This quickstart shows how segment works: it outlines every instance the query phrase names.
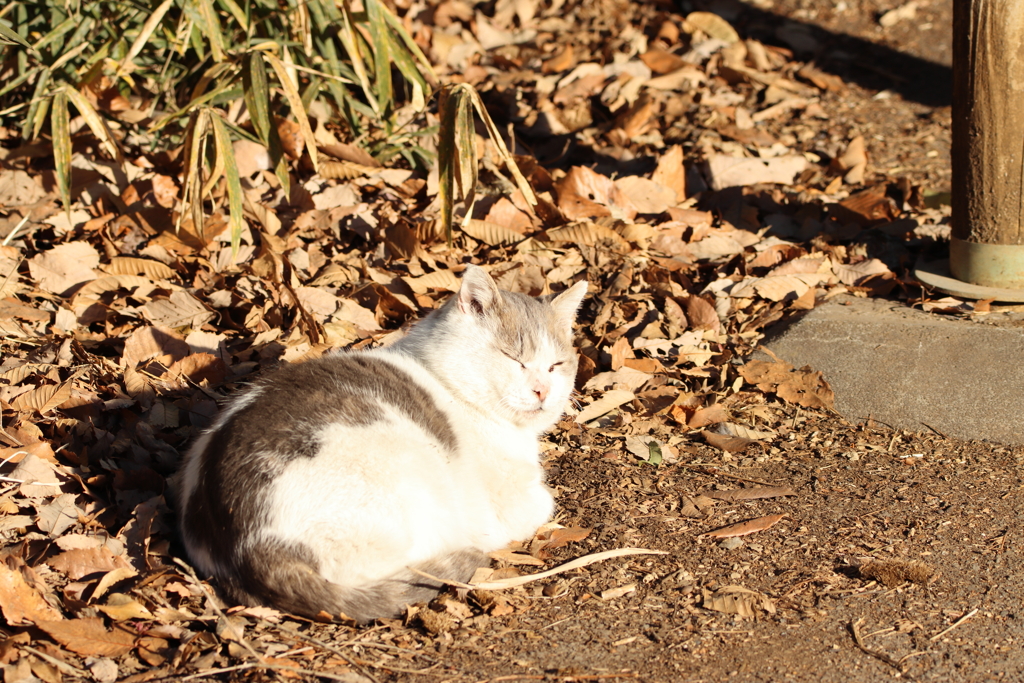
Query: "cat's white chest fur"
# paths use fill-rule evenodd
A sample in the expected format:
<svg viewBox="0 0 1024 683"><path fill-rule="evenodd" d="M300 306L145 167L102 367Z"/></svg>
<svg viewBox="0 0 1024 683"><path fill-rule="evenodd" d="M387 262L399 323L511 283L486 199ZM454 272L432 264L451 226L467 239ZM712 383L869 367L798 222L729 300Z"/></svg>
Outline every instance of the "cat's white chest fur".
<svg viewBox="0 0 1024 683"><path fill-rule="evenodd" d="M538 437L558 420L571 395L576 369L571 326L587 285L581 282L555 297L534 298L500 291L485 270L469 266L458 294L414 327L407 336L388 349L339 354L283 368L265 378L225 409L212 428L196 441L182 468L178 498L183 541L199 571L215 576L224 592L240 603L261 603L313 617L344 614L361 621L399 614L406 603L427 599L441 586L422 574L465 582L490 552L529 536L553 514L553 500L538 457Z"/></svg>

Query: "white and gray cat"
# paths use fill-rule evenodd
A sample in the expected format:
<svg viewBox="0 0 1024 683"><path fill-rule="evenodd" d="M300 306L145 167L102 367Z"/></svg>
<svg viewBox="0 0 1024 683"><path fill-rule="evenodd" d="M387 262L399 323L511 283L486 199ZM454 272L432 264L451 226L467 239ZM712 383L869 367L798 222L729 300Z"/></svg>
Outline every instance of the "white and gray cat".
<svg viewBox="0 0 1024 683"><path fill-rule="evenodd" d="M485 554L530 536L553 512L553 499L539 461L538 437L561 416L573 388L578 360L572 344L572 325L588 284L580 282L558 295L536 298L500 290L483 268L469 266L458 293L391 347L331 355L278 370L235 399L188 452L179 481L180 525L187 551L198 569L216 578L228 597L245 604L266 604L304 616L345 615L360 622L400 614L405 604L429 599L442 587L409 568L448 580L466 581L487 559Z"/></svg>

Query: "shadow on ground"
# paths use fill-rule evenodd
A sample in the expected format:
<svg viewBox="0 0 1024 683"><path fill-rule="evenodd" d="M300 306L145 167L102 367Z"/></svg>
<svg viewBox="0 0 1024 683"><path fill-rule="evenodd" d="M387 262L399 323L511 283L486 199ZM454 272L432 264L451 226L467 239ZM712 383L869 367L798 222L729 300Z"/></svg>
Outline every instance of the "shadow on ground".
<svg viewBox="0 0 1024 683"><path fill-rule="evenodd" d="M853 35L831 31L812 23L795 20L736 0L688 0L677 4L685 12L697 10L714 12L729 21L743 37L756 39L769 44L781 44L791 48L801 60L814 60L818 67L869 90L889 90L908 100L932 107L945 107L951 105L952 69L948 66ZM946 32L940 40L949 39Z"/></svg>

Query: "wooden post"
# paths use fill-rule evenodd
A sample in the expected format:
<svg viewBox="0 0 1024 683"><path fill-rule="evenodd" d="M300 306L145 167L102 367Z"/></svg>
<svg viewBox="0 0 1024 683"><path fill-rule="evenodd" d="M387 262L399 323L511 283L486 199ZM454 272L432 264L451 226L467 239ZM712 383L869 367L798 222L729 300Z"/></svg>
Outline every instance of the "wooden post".
<svg viewBox="0 0 1024 683"><path fill-rule="evenodd" d="M953 0L952 239L950 249L950 271L954 277L964 282L991 287L1024 289L1024 3L1020 0Z"/></svg>

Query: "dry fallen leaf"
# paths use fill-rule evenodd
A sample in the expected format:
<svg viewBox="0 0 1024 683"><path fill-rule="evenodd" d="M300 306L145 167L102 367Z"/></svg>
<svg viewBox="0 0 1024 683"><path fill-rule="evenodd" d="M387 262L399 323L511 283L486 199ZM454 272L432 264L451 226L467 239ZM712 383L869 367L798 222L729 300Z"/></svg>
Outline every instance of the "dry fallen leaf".
<svg viewBox="0 0 1024 683"><path fill-rule="evenodd" d="M135 275L144 276L153 280L169 279L176 276L176 271L165 264L155 260L124 256L111 259L109 263L101 266L102 270L112 275Z"/></svg>
<svg viewBox="0 0 1024 683"><path fill-rule="evenodd" d="M662 214L677 203L677 193L675 189L663 186L656 181L637 176L625 176L616 180L615 184L629 200L638 214Z"/></svg>
<svg viewBox="0 0 1024 683"><path fill-rule="evenodd" d="M729 418L728 414L723 405L717 403L710 406L694 410L692 414L686 422L687 426L694 429L703 427L708 425L726 422Z"/></svg>
<svg viewBox="0 0 1024 683"><path fill-rule="evenodd" d="M178 381L180 387L184 387L187 381L199 386L204 382L211 386L219 385L225 378L227 374L227 368L221 358L208 353L194 353L176 362L170 366L164 376Z"/></svg>
<svg viewBox="0 0 1024 683"><path fill-rule="evenodd" d="M793 373L791 378L779 384L776 390L778 396L790 403L813 409L833 410L835 398L833 391L821 372L813 370L808 366Z"/></svg>
<svg viewBox="0 0 1024 683"><path fill-rule="evenodd" d="M29 392L20 395L11 404L15 410L32 410L44 415L65 402L71 397L72 389L71 381L60 384L45 384Z"/></svg>
<svg viewBox="0 0 1024 683"><path fill-rule="evenodd" d="M843 284L852 285L858 285L873 276L891 274L890 270L883 262L878 259L867 259L856 264L851 265L845 264L838 264L833 267L835 274Z"/></svg>
<svg viewBox="0 0 1024 683"><path fill-rule="evenodd" d="M570 169L564 178L557 183L558 206L566 217L572 220L605 216L613 216L631 220L636 216L637 210L625 193L610 179L586 167L577 166Z"/></svg>
<svg viewBox="0 0 1024 683"><path fill-rule="evenodd" d="M545 566L545 561L532 555L517 551L511 548L504 548L488 554L491 559L511 565L518 566L526 565L529 566Z"/></svg>
<svg viewBox="0 0 1024 683"><path fill-rule="evenodd" d="M22 626L28 623L38 623L44 621L53 621L62 619L60 612L48 604L38 592L24 581L20 571L8 567L6 563L0 560L0 610L9 626Z"/></svg>
<svg viewBox="0 0 1024 683"><path fill-rule="evenodd" d="M481 220L471 219L462 228L465 233L491 246L506 245L514 244L523 240L525 236L509 227Z"/></svg>
<svg viewBox="0 0 1024 683"><path fill-rule="evenodd" d="M755 440L734 436L705 431L701 431L701 435L708 444L712 446L728 452L742 452L757 441Z"/></svg>
<svg viewBox="0 0 1024 683"><path fill-rule="evenodd" d="M734 43L739 41L739 36L734 28L722 17L711 12L697 11L687 15L683 29L691 32L695 29L699 30L711 37L719 39L727 43Z"/></svg>
<svg viewBox="0 0 1024 683"><path fill-rule="evenodd" d="M102 612L115 621L125 621L131 619L152 619L153 615L145 606L130 596L118 593L114 593L109 596L106 605L98 605L97 608Z"/></svg>
<svg viewBox="0 0 1024 683"><path fill-rule="evenodd" d="M574 49L572 43L566 45L557 55L543 62L541 68L541 72L545 74L557 73L566 71L572 67L574 63Z"/></svg>
<svg viewBox="0 0 1024 683"><path fill-rule="evenodd" d="M53 568L64 573L73 580L78 580L86 576L101 572L106 573L118 568L126 568L130 566L125 558L116 556L105 546L100 547L75 549L66 551L45 561Z"/></svg>
<svg viewBox="0 0 1024 683"><path fill-rule="evenodd" d="M119 567L105 574L97 584L93 591L91 598L93 600L98 600L104 595L109 588L119 582L137 575L136 569L129 567Z"/></svg>
<svg viewBox="0 0 1024 683"><path fill-rule="evenodd" d="M705 165L709 184L713 190L721 190L729 187L753 185L760 183L781 184L785 185L792 184L796 176L807 168L807 159L801 155L780 156L767 159L743 158L720 154L716 154L708 157Z"/></svg>
<svg viewBox="0 0 1024 683"><path fill-rule="evenodd" d="M738 367L739 375L749 383L757 386L763 391L773 391L775 385L787 380L793 370L793 366L783 362L774 362L755 360Z"/></svg>
<svg viewBox="0 0 1024 683"><path fill-rule="evenodd" d="M77 523L83 512L75 503L76 495L67 493L58 496L52 501L45 505L37 506L37 514L35 518L36 525L39 530L53 537L57 537L69 528Z"/></svg>
<svg viewBox="0 0 1024 683"><path fill-rule="evenodd" d="M168 209L174 208L179 192L179 188L174 180L170 177L158 174L154 174L152 181L152 185L154 197L159 205Z"/></svg>
<svg viewBox="0 0 1024 683"><path fill-rule="evenodd" d="M566 546L570 543L580 542L585 539L590 535L592 528L582 527L562 527L553 529L548 536L547 540L540 546L539 551L550 550Z"/></svg>
<svg viewBox="0 0 1024 683"><path fill-rule="evenodd" d="M559 228L548 230L545 234L548 240L555 243L564 242L570 242L580 245L603 245L619 252L629 252L629 247L625 240L616 232L608 227L587 221L579 221Z"/></svg>
<svg viewBox="0 0 1024 683"><path fill-rule="evenodd" d="M654 74L666 74L687 66L693 66L674 53L659 49L651 49L639 57L651 70Z"/></svg>
<svg viewBox="0 0 1024 683"><path fill-rule="evenodd" d="M61 494L61 481L57 474L53 464L42 458L29 454L24 457L7 477L14 482L21 482L19 492L28 498L47 497L53 497Z"/></svg>
<svg viewBox="0 0 1024 683"><path fill-rule="evenodd" d="M895 220L899 215L899 209L894 200L887 195L887 189L885 185L872 187L852 195L838 204L829 206L829 213L842 223L854 223L866 228Z"/></svg>
<svg viewBox="0 0 1024 683"><path fill-rule="evenodd" d="M623 390L611 390L606 392L602 397L584 408L576 417L576 421L580 423L588 422L608 413L622 405L632 401L635 397L634 392Z"/></svg>
<svg viewBox="0 0 1024 683"><path fill-rule="evenodd" d="M0 448L0 461L12 464L17 464L27 455L32 455L43 460L53 463L57 462L52 446L48 442L40 441L19 447L5 448Z"/></svg>
<svg viewBox="0 0 1024 683"><path fill-rule="evenodd" d="M756 617L759 609L772 614L776 611L774 604L767 595L739 586L724 586L713 592L704 589L702 606L706 609L746 617Z"/></svg>
<svg viewBox="0 0 1024 683"><path fill-rule="evenodd" d="M683 163L684 155L681 145L674 145L665 152L660 158L651 179L655 182L675 192L677 202L682 202L687 198L686 177L686 171Z"/></svg>
<svg viewBox="0 0 1024 683"><path fill-rule="evenodd" d="M204 323L214 318L215 314L207 309L200 301L186 291L173 291L168 299L160 299L149 302L142 309L151 322L155 325L173 328L191 327L198 328Z"/></svg>
<svg viewBox="0 0 1024 683"><path fill-rule="evenodd" d="M702 537L717 539L721 539L742 536L762 531L772 527L784 518L786 514L779 514L761 517L734 524L709 532L699 535Z"/></svg>
<svg viewBox="0 0 1024 683"><path fill-rule="evenodd" d="M858 184L863 181L868 161L864 140L863 136L857 136L851 141L842 155L834 159L832 163L834 169L844 174L844 181L848 184Z"/></svg>
<svg viewBox="0 0 1024 683"><path fill-rule="evenodd" d="M710 330L716 333L720 331L721 323L717 312L712 304L702 297L698 296L690 296L684 302L686 317L691 327L697 330Z"/></svg>
<svg viewBox="0 0 1024 683"><path fill-rule="evenodd" d="M158 356L169 355L173 361L180 360L190 353L189 345L183 340L177 332L168 327L144 325L136 328L125 341L121 360L124 367L132 367Z"/></svg>
<svg viewBox="0 0 1024 683"><path fill-rule="evenodd" d="M60 621L40 621L36 625L68 649L77 654L88 657L118 657L128 653L135 646L135 636L130 631L117 627L109 631L104 627L102 618L94 617Z"/></svg>
<svg viewBox="0 0 1024 683"><path fill-rule="evenodd" d="M97 274L94 269L99 265L100 257L96 249L86 242L77 241L59 245L50 250L38 254L29 260L30 273L40 288L48 292L63 296L70 294L75 288L96 278Z"/></svg>

